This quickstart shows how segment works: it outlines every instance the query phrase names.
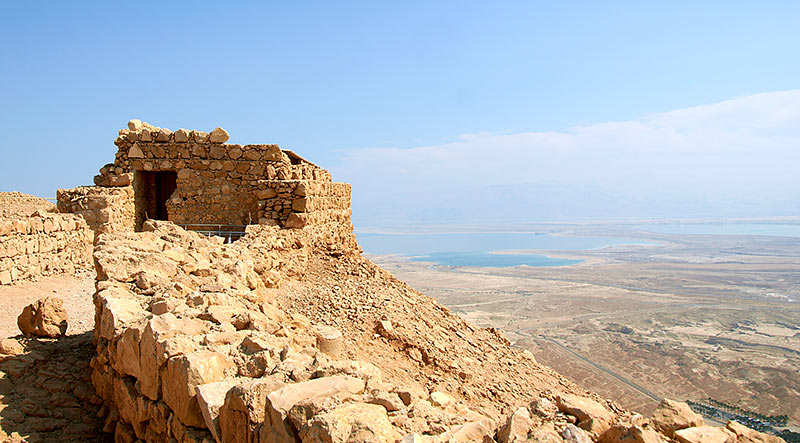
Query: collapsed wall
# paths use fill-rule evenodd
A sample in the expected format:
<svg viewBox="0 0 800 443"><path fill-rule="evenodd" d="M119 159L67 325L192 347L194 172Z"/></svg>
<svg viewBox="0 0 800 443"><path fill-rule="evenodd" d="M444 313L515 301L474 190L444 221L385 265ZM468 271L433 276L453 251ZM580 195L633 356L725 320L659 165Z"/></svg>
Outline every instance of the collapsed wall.
<svg viewBox="0 0 800 443"><path fill-rule="evenodd" d="M60 214L38 211L28 217L17 217L0 218L0 284L5 285L17 281L37 279L41 277L65 273L73 273L77 270L92 267L92 245L94 237L93 232L82 218L71 214Z"/></svg>

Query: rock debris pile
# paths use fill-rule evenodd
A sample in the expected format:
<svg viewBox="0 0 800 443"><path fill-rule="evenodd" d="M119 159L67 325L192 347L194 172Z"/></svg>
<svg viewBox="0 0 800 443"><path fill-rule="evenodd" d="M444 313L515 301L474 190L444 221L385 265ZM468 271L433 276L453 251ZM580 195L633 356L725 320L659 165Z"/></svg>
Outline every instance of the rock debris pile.
<svg viewBox="0 0 800 443"><path fill-rule="evenodd" d="M529 353L511 348L499 332L473 327L361 257L356 250L333 252L313 247L306 231L254 226L242 240L225 245L165 222L147 221L143 233L119 233L100 236L95 253L98 278L96 299L96 356L92 361L92 381L104 405L105 431L113 431L118 441L316 442L339 442L598 441L602 442L692 440L693 435L708 433L700 417L685 417L684 405L665 402L650 420L621 409L613 403L587 393L554 372L537 364ZM719 430L735 441L732 431Z"/></svg>

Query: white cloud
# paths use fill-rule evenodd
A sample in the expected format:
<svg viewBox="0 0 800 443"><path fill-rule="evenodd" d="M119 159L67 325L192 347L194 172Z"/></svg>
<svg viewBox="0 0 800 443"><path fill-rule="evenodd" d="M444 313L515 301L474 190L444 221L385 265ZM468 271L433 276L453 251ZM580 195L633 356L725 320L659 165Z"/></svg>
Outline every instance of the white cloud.
<svg viewBox="0 0 800 443"><path fill-rule="evenodd" d="M673 188L689 192L707 189L721 191L728 189L756 188L762 192L798 192L800 185L800 89L750 95L708 105L699 106L646 116L635 120L578 126L564 132L487 133L479 132L459 136L445 143L411 148L378 148L347 151L340 167L333 168L334 177L338 180L353 182L357 195L365 201L374 196L402 193L423 193L427 190L448 189L554 181L589 186L610 184L639 190Z"/></svg>

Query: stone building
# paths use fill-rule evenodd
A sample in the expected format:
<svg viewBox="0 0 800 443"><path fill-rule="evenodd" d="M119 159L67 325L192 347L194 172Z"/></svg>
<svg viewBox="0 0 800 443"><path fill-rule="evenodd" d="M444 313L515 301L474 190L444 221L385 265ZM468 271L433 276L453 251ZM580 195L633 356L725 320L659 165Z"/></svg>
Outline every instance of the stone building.
<svg viewBox="0 0 800 443"><path fill-rule="evenodd" d="M138 120L131 120L127 128L120 131L115 143L118 148L114 162L103 167L95 178L96 187L84 187L58 191L58 203L60 212L82 213L93 228L99 232L141 229L146 219L167 220L192 230L219 233L233 239L243 234L247 225L271 225L283 228L301 228L315 231L319 240L329 244L341 242L348 247L354 247L350 209L351 189L349 184L332 182L330 173L288 150L282 150L276 145L252 144L247 145L227 144L228 134L222 127L208 133L181 129L174 131L149 125Z"/></svg>

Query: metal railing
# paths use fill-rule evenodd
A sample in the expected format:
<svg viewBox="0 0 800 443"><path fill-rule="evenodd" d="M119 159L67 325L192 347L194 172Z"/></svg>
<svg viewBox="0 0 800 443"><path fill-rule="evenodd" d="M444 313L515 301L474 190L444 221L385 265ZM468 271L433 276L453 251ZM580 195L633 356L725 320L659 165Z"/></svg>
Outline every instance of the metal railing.
<svg viewBox="0 0 800 443"><path fill-rule="evenodd" d="M216 236L225 238L225 243L230 243L239 239L245 235L246 225L234 225L212 224L179 224L177 225L183 228L209 237Z"/></svg>

